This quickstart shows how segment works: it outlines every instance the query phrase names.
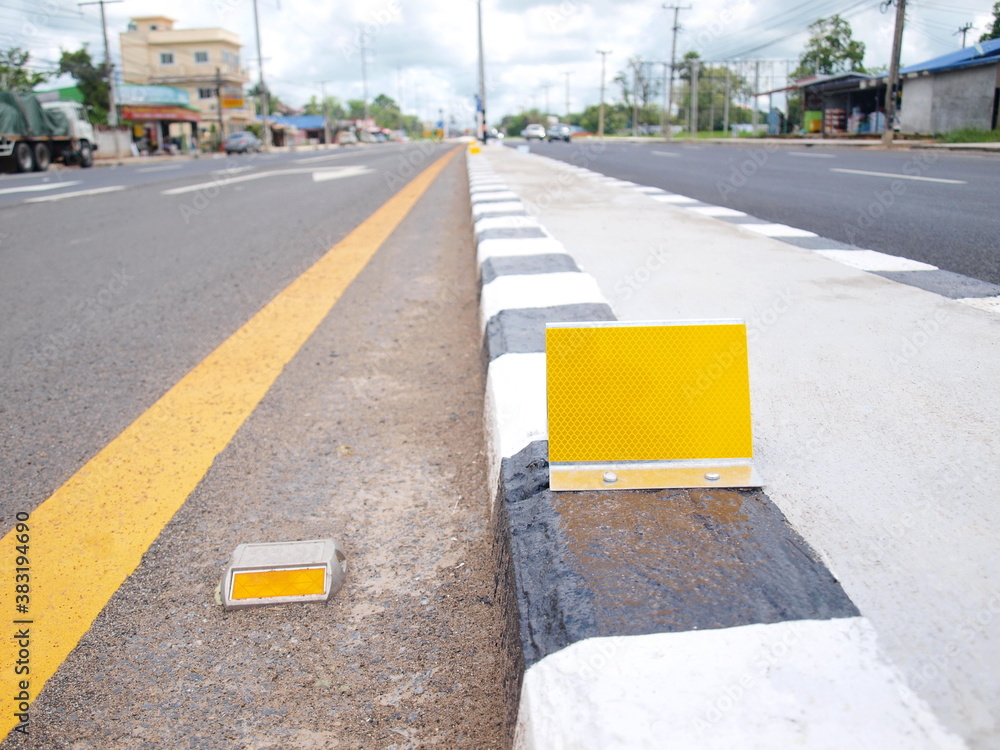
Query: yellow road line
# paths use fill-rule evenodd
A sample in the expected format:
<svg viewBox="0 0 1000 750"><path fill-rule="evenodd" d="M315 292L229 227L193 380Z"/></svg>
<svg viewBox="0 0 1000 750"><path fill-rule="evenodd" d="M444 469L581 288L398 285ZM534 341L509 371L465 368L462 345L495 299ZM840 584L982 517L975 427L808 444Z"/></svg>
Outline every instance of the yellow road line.
<svg viewBox="0 0 1000 750"><path fill-rule="evenodd" d="M206 474L208 469L357 275L423 195L456 152L452 151L431 165L307 270L207 357L29 515L27 557L30 570L30 602L27 614L18 614L14 576L19 544L15 528L0 541L0 622L6 622L0 642L0 737L21 726L16 714L22 679L29 684L27 692L34 699L79 641L103 607L140 562L143 554ZM29 673L15 673L19 661L25 661L22 647L28 651ZM20 630L30 631L19 641L9 636Z"/></svg>

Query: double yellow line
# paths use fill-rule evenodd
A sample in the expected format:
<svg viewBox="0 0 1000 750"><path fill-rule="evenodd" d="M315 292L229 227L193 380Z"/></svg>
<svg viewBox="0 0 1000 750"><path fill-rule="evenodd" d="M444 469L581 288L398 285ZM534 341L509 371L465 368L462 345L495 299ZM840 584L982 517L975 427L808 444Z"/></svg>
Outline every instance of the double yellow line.
<svg viewBox="0 0 1000 750"><path fill-rule="evenodd" d="M313 265L190 372L46 500L31 511L27 524L27 546L20 542L15 528L0 541L0 622L7 622L0 638L0 738L19 725L16 697L27 681L29 698L34 699L91 625L106 603L141 562L141 557L209 470L210 466L359 273L407 215L453 156L454 150L431 165ZM15 589L15 566L19 555L28 569L27 612L17 612L19 592ZM15 672L19 660L23 663L26 649L29 672ZM9 638L7 631L29 630L29 637Z"/></svg>

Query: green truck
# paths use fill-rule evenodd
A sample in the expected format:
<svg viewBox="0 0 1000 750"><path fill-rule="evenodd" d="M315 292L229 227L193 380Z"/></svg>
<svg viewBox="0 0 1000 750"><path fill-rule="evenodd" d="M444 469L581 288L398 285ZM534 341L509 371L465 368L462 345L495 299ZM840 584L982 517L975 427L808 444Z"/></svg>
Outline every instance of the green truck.
<svg viewBox="0 0 1000 750"><path fill-rule="evenodd" d="M92 166L96 147L93 127L89 122L82 104L72 101L42 101L36 94L0 91L0 166L7 171L27 172L47 170L51 162L56 161L67 165Z"/></svg>

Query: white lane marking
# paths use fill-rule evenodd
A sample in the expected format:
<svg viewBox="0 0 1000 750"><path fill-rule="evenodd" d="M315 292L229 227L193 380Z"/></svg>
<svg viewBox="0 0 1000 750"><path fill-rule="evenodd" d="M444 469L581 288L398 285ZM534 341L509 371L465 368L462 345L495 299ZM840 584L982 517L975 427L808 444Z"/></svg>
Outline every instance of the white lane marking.
<svg viewBox="0 0 1000 750"><path fill-rule="evenodd" d="M314 168L282 169L256 173L235 177L228 177L234 172L253 168L249 167L244 167L237 170L221 170L218 174L222 175L222 179L162 191L161 195L175 195L198 191L208 188L217 188L228 185L271 177L304 174L314 174L324 168ZM356 172L348 176L354 176L371 171L364 167L360 167L366 172ZM329 170L341 170L354 168L328 167ZM335 176L328 179L336 179Z"/></svg>
<svg viewBox="0 0 1000 750"><path fill-rule="evenodd" d="M127 188L123 185L118 185L92 189L49 195L27 199L23 202L48 202L61 200L67 198L101 194L120 191Z"/></svg>
<svg viewBox="0 0 1000 750"><path fill-rule="evenodd" d="M655 150L651 153L658 156L671 157L675 157L679 155L678 153L674 152L668 152Z"/></svg>
<svg viewBox="0 0 1000 750"><path fill-rule="evenodd" d="M136 170L137 173L147 173L167 171L175 170L183 168L184 165L180 164L172 164L170 165L142 168Z"/></svg>
<svg viewBox="0 0 1000 750"><path fill-rule="evenodd" d="M693 206L687 210L709 217L744 217L748 214L737 210L721 206L711 206Z"/></svg>
<svg viewBox="0 0 1000 750"><path fill-rule="evenodd" d="M660 202L675 204L683 204L698 203L697 199L690 198L686 196L674 194L669 194L667 195L650 195L651 198Z"/></svg>
<svg viewBox="0 0 1000 750"><path fill-rule="evenodd" d="M817 250L816 253L849 266L867 271L923 271L938 270L936 266L901 257L870 250Z"/></svg>
<svg viewBox="0 0 1000 750"><path fill-rule="evenodd" d="M35 185L27 185L19 187L0 189L0 195L5 194L13 194L23 192L37 192L51 190L80 184L80 181L69 181L67 182L61 182L47 183Z"/></svg>
<svg viewBox="0 0 1000 750"><path fill-rule="evenodd" d="M241 166L239 167L230 167L225 169L215 170L211 171L211 174L225 174L232 175L250 171L255 168L252 166Z"/></svg>
<svg viewBox="0 0 1000 750"><path fill-rule="evenodd" d="M292 163L298 164L302 164L325 160L336 158L340 158L352 155L353 152L349 151L340 153L330 154L322 156L297 159Z"/></svg>
<svg viewBox="0 0 1000 750"><path fill-rule="evenodd" d="M829 171L867 176L892 178L948 184L967 184L966 181L940 178L935 178L909 175L858 170L833 168Z"/></svg>
<svg viewBox="0 0 1000 750"><path fill-rule="evenodd" d="M360 166L336 167L325 168L321 170L313 171L312 177L314 182L320 182L368 174L373 171L367 167L358 165Z"/></svg>
<svg viewBox="0 0 1000 750"><path fill-rule="evenodd" d="M964 298L956 300L959 302L987 312L992 312L1000 314L1000 296L995 297L979 298Z"/></svg>
<svg viewBox="0 0 1000 750"><path fill-rule="evenodd" d="M789 237L814 237L819 236L812 232L781 224L740 224L739 226L759 234L774 238Z"/></svg>
<svg viewBox="0 0 1000 750"><path fill-rule="evenodd" d="M787 155L797 157L819 158L832 159L836 157L831 154L818 153L802 152L787 152Z"/></svg>

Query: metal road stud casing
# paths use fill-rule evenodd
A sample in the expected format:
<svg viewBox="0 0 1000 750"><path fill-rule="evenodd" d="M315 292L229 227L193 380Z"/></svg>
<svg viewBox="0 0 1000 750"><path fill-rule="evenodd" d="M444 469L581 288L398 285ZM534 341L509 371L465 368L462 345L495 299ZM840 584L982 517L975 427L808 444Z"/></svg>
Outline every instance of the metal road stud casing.
<svg viewBox="0 0 1000 750"><path fill-rule="evenodd" d="M556 490L761 486L760 480L752 466L752 441L746 327L742 320L646 322L551 323L546 326L546 352L550 488Z"/></svg>
<svg viewBox="0 0 1000 750"><path fill-rule="evenodd" d="M228 610L261 605L299 602L326 601L342 587L346 577L346 554L338 542L329 539L292 542L241 544L237 546L223 575L220 586L223 606Z"/></svg>

